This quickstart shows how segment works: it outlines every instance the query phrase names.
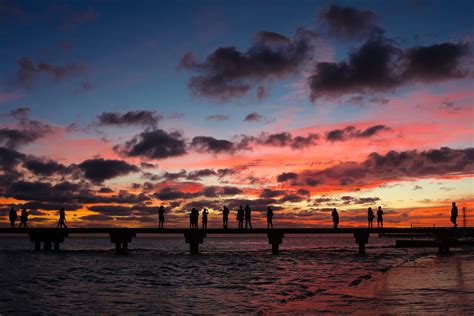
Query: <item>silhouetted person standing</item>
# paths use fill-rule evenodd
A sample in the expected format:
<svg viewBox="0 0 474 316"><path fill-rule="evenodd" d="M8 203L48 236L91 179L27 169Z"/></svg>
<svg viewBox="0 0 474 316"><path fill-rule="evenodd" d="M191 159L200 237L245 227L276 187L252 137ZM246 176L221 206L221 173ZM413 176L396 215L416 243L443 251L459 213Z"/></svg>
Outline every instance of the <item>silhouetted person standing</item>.
<svg viewBox="0 0 474 316"><path fill-rule="evenodd" d="M65 222L66 220L64 207L59 210L59 219L58 223L57 228L61 228L64 227L66 229L68 228Z"/></svg>
<svg viewBox="0 0 474 316"><path fill-rule="evenodd" d="M457 226L458 209L455 202L452 202L452 206L451 215L450 219L454 226L454 227L458 227Z"/></svg>
<svg viewBox="0 0 474 316"><path fill-rule="evenodd" d="M15 228L15 224L17 217L17 213L15 209L13 208L15 207L11 207L10 211L9 212L9 218L11 226L11 228Z"/></svg>
<svg viewBox="0 0 474 316"><path fill-rule="evenodd" d="M270 225L272 229L273 227L273 222L272 224L273 216L273 211L271 207L269 206L268 205L267 212L267 228L270 228Z"/></svg>
<svg viewBox="0 0 474 316"><path fill-rule="evenodd" d="M196 208L193 208L192 211L192 220L193 228L198 228L199 212Z"/></svg>
<svg viewBox="0 0 474 316"><path fill-rule="evenodd" d="M207 229L208 217L209 212L208 211L205 207L202 212L202 229Z"/></svg>
<svg viewBox="0 0 474 316"><path fill-rule="evenodd" d="M222 215L223 213L223 228L226 229L228 228L228 218L230 211L225 204L223 207Z"/></svg>
<svg viewBox="0 0 474 316"><path fill-rule="evenodd" d="M241 229L243 229L244 214L244 210L242 206L243 205L241 205L237 213L238 228Z"/></svg>
<svg viewBox="0 0 474 316"><path fill-rule="evenodd" d="M384 228L383 227L383 215L384 213L381 207L379 205L377 212L377 221L378 227Z"/></svg>
<svg viewBox="0 0 474 316"><path fill-rule="evenodd" d="M159 220L159 228L164 228L164 218L165 208L161 205L158 210Z"/></svg>
<svg viewBox="0 0 474 316"><path fill-rule="evenodd" d="M26 209L24 208L21 213L20 218L20 223L19 228L28 228L27 222L28 220L28 214Z"/></svg>
<svg viewBox="0 0 474 316"><path fill-rule="evenodd" d="M248 204L247 204L244 210L245 216L245 228L246 230L249 226L251 230L252 229L251 218L251 210Z"/></svg>
<svg viewBox="0 0 474 316"><path fill-rule="evenodd" d="M337 229L338 228L339 220L339 215L335 207L332 212L332 216L334 229Z"/></svg>
<svg viewBox="0 0 474 316"><path fill-rule="evenodd" d="M374 217L374 213L371 207L369 207L368 210L368 226L369 228L373 228L373 222L375 215Z"/></svg>

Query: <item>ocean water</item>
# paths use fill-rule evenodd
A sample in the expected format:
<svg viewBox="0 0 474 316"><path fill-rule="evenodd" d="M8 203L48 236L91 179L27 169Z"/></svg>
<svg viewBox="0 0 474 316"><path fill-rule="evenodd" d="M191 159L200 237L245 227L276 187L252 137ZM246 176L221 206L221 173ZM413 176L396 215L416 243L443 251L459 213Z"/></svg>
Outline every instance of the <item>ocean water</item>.
<svg viewBox="0 0 474 316"><path fill-rule="evenodd" d="M117 255L109 239L100 237L71 237L66 239L60 252L36 252L26 237L0 237L0 313L63 313L86 314L94 313L231 314L243 313L248 314L310 314L319 312L342 313L442 313L449 311L464 314L473 314L474 308L470 302L474 302L474 257L472 248L453 250L449 256L436 255L437 249L400 249L393 247L395 240L370 238L366 256L360 256L353 238L345 236L285 236L279 256L271 255L271 247L265 237L237 237L208 237L200 247L200 255L191 256L183 237L138 237L133 239L128 254Z"/></svg>

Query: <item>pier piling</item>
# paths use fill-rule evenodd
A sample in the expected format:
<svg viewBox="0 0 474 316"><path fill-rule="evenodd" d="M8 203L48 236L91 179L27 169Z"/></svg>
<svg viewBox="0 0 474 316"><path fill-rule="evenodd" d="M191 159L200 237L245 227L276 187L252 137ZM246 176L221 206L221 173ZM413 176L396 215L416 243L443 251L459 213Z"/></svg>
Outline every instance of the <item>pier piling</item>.
<svg viewBox="0 0 474 316"><path fill-rule="evenodd" d="M47 251L52 250L52 244L54 244L54 250L58 251L60 249L59 245L64 241L64 238L68 236L68 232L66 230L58 229L36 229L28 231L30 242L35 242L35 251L41 250L41 243L43 243L43 249Z"/></svg>
<svg viewBox="0 0 474 316"><path fill-rule="evenodd" d="M111 243L115 243L115 249L117 253L126 253L128 249L128 243L132 241L132 237L136 237L136 233L134 231L127 229L116 229L118 230L110 231L109 235L111 239Z"/></svg>
<svg viewBox="0 0 474 316"><path fill-rule="evenodd" d="M185 238L185 242L190 245L190 254L194 255L199 253L199 244L202 244L204 239L206 236L206 232L201 230L190 229L190 230L184 232Z"/></svg>
<svg viewBox="0 0 474 316"><path fill-rule="evenodd" d="M362 230L364 231L355 232L354 234L355 240L358 245L359 250L359 254L365 254L366 252L365 250L365 246L368 242L369 237L370 233L368 231Z"/></svg>
<svg viewBox="0 0 474 316"><path fill-rule="evenodd" d="M268 236L269 244L273 245L272 246L272 254L274 255L278 255L279 253L279 246L282 242L284 235L284 233L280 231L276 231L270 230L267 235Z"/></svg>

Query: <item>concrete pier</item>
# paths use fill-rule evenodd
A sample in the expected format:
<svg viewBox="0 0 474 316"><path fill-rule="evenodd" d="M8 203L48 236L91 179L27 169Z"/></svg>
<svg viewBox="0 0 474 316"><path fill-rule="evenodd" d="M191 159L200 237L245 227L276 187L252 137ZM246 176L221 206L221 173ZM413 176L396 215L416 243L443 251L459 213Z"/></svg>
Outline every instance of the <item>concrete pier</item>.
<svg viewBox="0 0 474 316"><path fill-rule="evenodd" d="M279 254L283 238L288 235L333 234L353 234L360 254L366 254L366 245L369 241L370 235L391 234L409 234L430 236L437 246L440 253L448 253L451 247L461 244L455 241L462 237L474 236L474 227L459 228L445 227L422 227L420 228L338 228L282 228L268 229L264 228L246 229L209 229L165 228L70 228L66 229L46 228L30 228L26 229L0 228L0 237L10 234L27 234L34 245L34 249L40 251L43 245L43 250L51 250L53 245L56 251L60 249L60 244L71 234L108 234L118 253L125 253L129 248L129 244L137 234L167 235L180 234L185 236L185 242L189 244L190 254L199 254L199 246L209 234L220 235L242 235L246 234L257 235L266 235L274 255Z"/></svg>

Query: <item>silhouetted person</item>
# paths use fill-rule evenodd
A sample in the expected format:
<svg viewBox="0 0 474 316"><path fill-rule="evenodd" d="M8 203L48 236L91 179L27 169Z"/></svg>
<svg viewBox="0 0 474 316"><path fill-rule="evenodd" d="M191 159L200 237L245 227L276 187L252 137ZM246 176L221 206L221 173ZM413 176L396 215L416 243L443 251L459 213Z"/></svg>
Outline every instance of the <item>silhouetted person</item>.
<svg viewBox="0 0 474 316"><path fill-rule="evenodd" d="M378 226L376 227L380 227L383 228L383 215L384 213L381 207L379 205L377 212L377 224Z"/></svg>
<svg viewBox="0 0 474 316"><path fill-rule="evenodd" d="M158 210L159 220L159 228L164 228L164 218L165 208L162 206L160 206Z"/></svg>
<svg viewBox="0 0 474 316"><path fill-rule="evenodd" d="M243 229L244 214L244 210L242 206L243 205L241 205L237 213L237 218L236 218L238 222L238 227L239 229Z"/></svg>
<svg viewBox="0 0 474 316"><path fill-rule="evenodd" d="M252 229L251 218L251 210L248 204L247 204L244 210L245 216L245 228L246 230L249 226L251 230Z"/></svg>
<svg viewBox="0 0 474 316"><path fill-rule="evenodd" d="M267 212L267 228L270 228L270 225L272 229L273 227L273 222L272 224L273 216L273 211L271 207L269 206L268 205Z"/></svg>
<svg viewBox="0 0 474 316"><path fill-rule="evenodd" d="M332 212L332 216L334 229L337 229L338 228L339 220L339 215L335 207Z"/></svg>
<svg viewBox="0 0 474 316"><path fill-rule="evenodd" d="M198 228L198 224L199 212L197 209L193 208L192 209L190 215L190 228Z"/></svg>
<svg viewBox="0 0 474 316"><path fill-rule="evenodd" d="M452 206L451 215L450 219L451 221L454 225L454 227L457 227L457 225L458 209L455 202L452 202Z"/></svg>
<svg viewBox="0 0 474 316"><path fill-rule="evenodd" d="M28 228L27 222L28 220L28 214L26 209L24 208L21 213L20 218L20 223L19 228Z"/></svg>
<svg viewBox="0 0 474 316"><path fill-rule="evenodd" d="M11 207L11 208L9 212L9 218L11 226L11 228L15 228L15 224L17 217L17 211L13 208L15 207Z"/></svg>
<svg viewBox="0 0 474 316"><path fill-rule="evenodd" d="M371 228L373 227L373 222L375 215L374 217L374 213L371 207L369 207L368 210L368 227Z"/></svg>
<svg viewBox="0 0 474 316"><path fill-rule="evenodd" d="M207 229L208 217L209 212L208 211L205 207L202 212L202 229Z"/></svg>
<svg viewBox="0 0 474 316"><path fill-rule="evenodd" d="M66 229L68 228L65 222L66 220L64 207L59 210L59 219L58 223L57 228L61 228L64 227Z"/></svg>
<svg viewBox="0 0 474 316"><path fill-rule="evenodd" d="M222 215L223 213L223 228L226 229L228 228L228 218L230 211L225 204L223 207Z"/></svg>

